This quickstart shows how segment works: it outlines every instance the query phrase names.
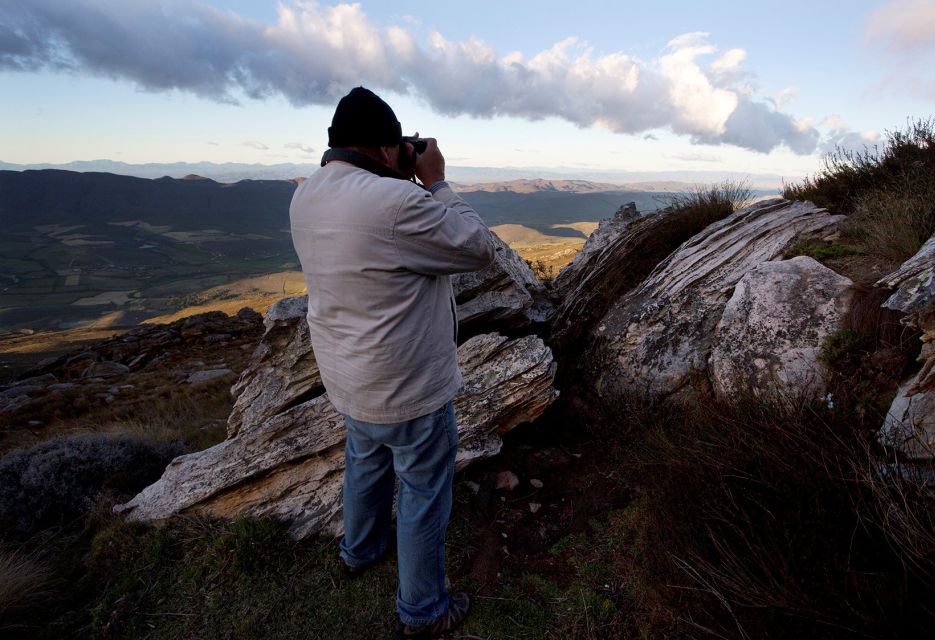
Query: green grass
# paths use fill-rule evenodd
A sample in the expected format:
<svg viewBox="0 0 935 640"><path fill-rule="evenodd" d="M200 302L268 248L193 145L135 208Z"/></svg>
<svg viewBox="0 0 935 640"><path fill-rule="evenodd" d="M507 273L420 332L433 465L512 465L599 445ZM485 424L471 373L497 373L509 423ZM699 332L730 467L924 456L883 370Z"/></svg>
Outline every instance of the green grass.
<svg viewBox="0 0 935 640"><path fill-rule="evenodd" d="M856 255L861 254L861 249L855 245L839 243L832 243L804 240L800 240L794 244L784 252L784 257L789 258L800 256L807 256L823 263L832 259Z"/></svg>

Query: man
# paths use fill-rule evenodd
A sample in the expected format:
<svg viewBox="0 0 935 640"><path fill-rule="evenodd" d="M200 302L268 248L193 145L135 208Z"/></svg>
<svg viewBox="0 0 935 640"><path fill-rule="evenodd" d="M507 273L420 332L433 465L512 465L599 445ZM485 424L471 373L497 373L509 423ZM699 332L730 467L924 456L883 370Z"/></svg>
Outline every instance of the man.
<svg viewBox="0 0 935 640"><path fill-rule="evenodd" d="M309 300L307 317L312 345L326 391L347 425L342 560L353 575L379 559L389 546L394 476L399 478L397 525L399 638L431 638L451 630L463 621L470 603L465 593L449 594L446 586L444 540L452 503L451 488L458 437L452 401L462 382L457 362L457 321L449 274L482 269L494 259L494 243L483 221L445 182L443 157L434 139L425 139L426 149L416 156L413 144L403 141L401 126L390 106L366 88L357 87L339 101L329 131L329 151L324 154L322 168L298 187L290 208L293 240L307 281ZM408 179L414 173L423 186Z"/></svg>

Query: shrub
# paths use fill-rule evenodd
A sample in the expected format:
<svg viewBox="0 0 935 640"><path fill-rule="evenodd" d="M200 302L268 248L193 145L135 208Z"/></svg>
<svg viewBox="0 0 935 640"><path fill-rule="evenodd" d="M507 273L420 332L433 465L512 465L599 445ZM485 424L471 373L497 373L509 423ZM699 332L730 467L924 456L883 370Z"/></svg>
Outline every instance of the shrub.
<svg viewBox="0 0 935 640"><path fill-rule="evenodd" d="M10 452L0 460L0 527L16 536L27 536L43 528L70 523L81 518L90 512L95 500L106 491L123 495L135 493L158 478L170 460L183 451L180 444L154 444L135 437L109 437L93 434L81 434L47 441L31 449Z"/></svg>
<svg viewBox="0 0 935 640"><path fill-rule="evenodd" d="M800 183L784 185L783 196L790 199L808 200L837 213L844 213L852 216L845 228L848 234L861 243L863 249L870 254L901 261L911 256L935 231L935 118L909 120L905 131L887 132L884 147L865 148L861 151L838 148L826 156L821 171Z"/></svg>
<svg viewBox="0 0 935 640"><path fill-rule="evenodd" d="M748 183L744 180L739 181L725 180L724 182L707 185L694 185L688 192L671 194L664 197L661 202L665 207L678 211L693 210L697 212L699 216L710 217L712 222L720 219L729 214L750 204L752 200L752 192Z"/></svg>

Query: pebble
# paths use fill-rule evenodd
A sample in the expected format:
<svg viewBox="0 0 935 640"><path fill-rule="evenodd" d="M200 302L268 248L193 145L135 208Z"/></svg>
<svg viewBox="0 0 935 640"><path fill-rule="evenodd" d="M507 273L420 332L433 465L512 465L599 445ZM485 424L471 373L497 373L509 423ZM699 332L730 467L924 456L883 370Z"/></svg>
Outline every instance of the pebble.
<svg viewBox="0 0 935 640"><path fill-rule="evenodd" d="M503 471L497 474L495 489L502 489L508 491L513 491L520 483L519 478L512 471Z"/></svg>
<svg viewBox="0 0 935 640"><path fill-rule="evenodd" d="M475 496L479 492L480 486L478 483L471 481L465 481L465 485Z"/></svg>
<svg viewBox="0 0 935 640"><path fill-rule="evenodd" d="M530 482L531 486L532 486L537 489L541 489L544 486L542 481L538 479L531 479Z"/></svg>
<svg viewBox="0 0 935 640"><path fill-rule="evenodd" d="M531 513L534 514L538 512L541 508L542 505L539 503L529 503L529 508Z"/></svg>

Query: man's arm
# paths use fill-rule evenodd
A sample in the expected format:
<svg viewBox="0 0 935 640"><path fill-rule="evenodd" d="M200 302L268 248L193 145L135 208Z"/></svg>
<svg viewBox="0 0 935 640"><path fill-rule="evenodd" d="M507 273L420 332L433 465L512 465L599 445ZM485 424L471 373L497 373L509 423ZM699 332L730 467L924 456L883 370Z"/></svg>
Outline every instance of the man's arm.
<svg viewBox="0 0 935 640"><path fill-rule="evenodd" d="M428 188L427 192L411 191L401 204L394 227L394 238L403 264L412 271L432 275L441 275L478 270L490 264L495 254L495 246L489 230L475 211L447 185L444 174L445 162L434 138L428 138L426 151L416 159L415 174Z"/></svg>
<svg viewBox="0 0 935 640"><path fill-rule="evenodd" d="M420 193L414 190L404 200L397 214L394 230L394 239L404 266L412 271L429 275L442 275L479 270L492 263L495 253L495 246L489 230L475 211L444 182L436 182L432 187L434 193L424 191Z"/></svg>

